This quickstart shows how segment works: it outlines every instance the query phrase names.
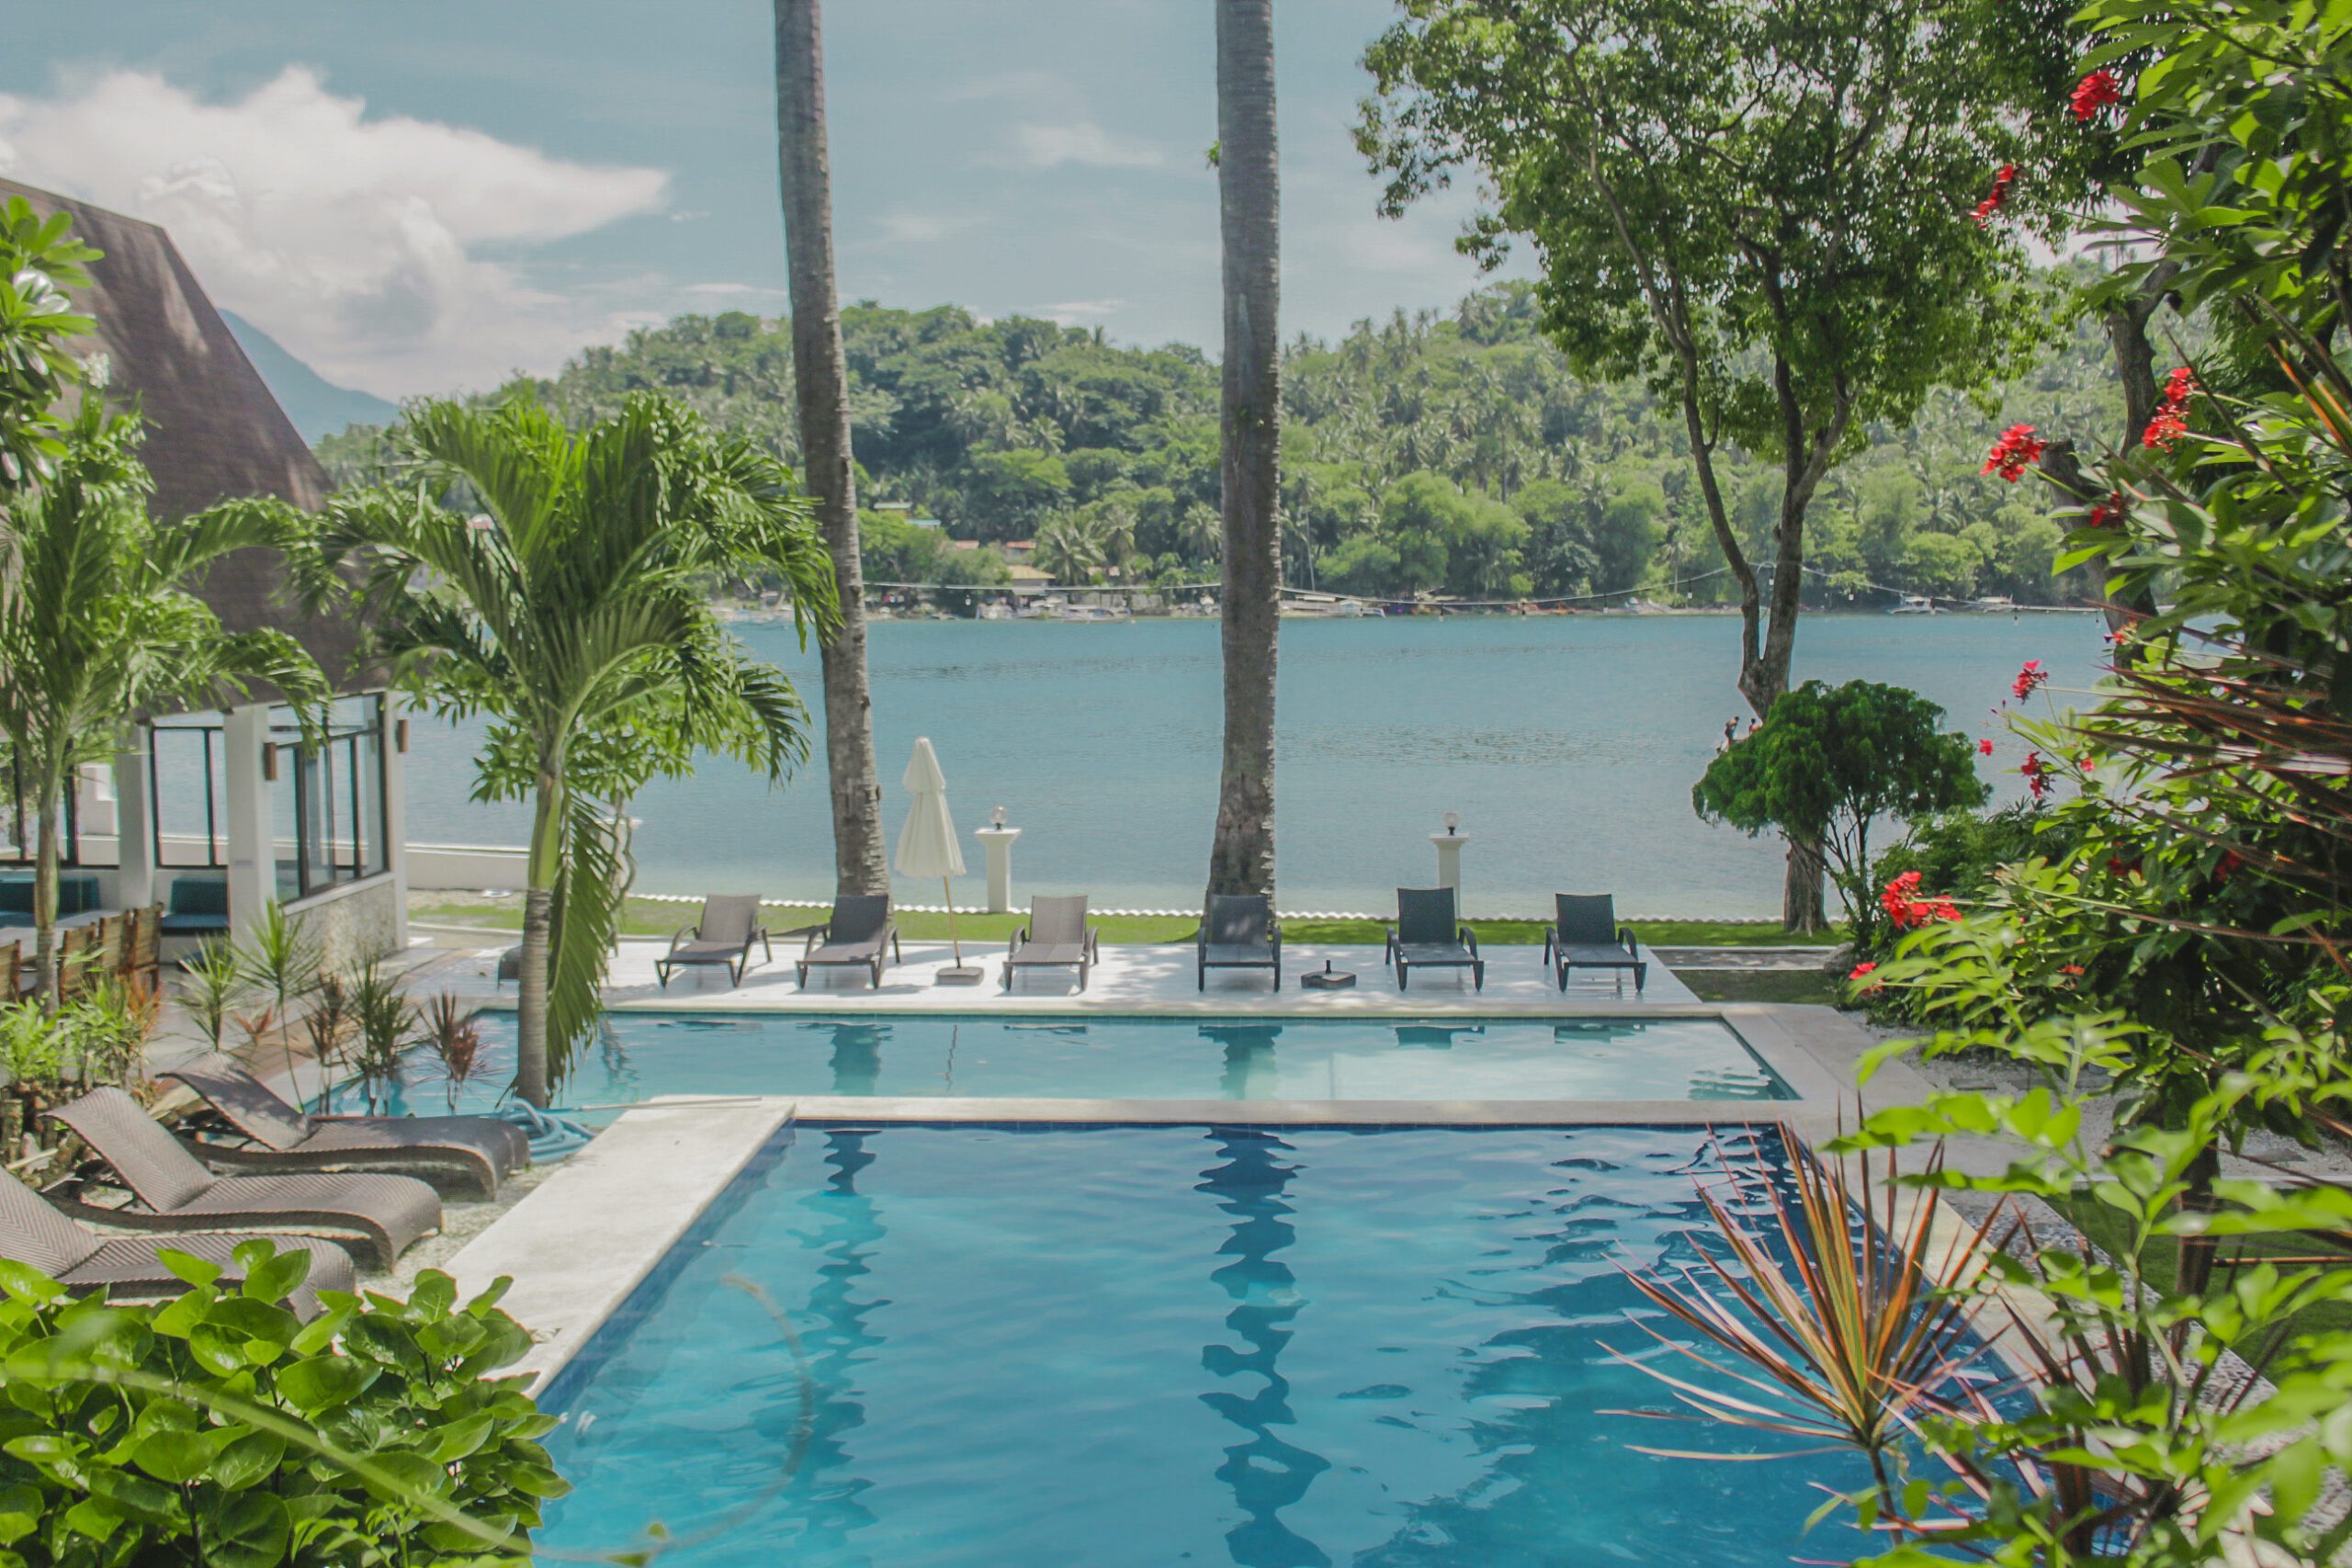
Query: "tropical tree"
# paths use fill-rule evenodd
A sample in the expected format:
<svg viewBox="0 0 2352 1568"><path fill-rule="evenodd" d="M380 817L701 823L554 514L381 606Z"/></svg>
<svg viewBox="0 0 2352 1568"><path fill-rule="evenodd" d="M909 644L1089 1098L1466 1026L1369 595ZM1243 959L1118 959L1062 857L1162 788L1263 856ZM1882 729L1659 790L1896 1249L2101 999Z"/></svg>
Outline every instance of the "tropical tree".
<svg viewBox="0 0 2352 1568"><path fill-rule="evenodd" d="M715 437L701 420L667 399L640 393L616 416L574 434L544 410L519 402L485 410L445 401L413 406L397 433L407 481L336 494L300 560L314 592L331 595L353 573L374 648L415 698L447 718L488 717L475 796L532 802L518 1011L518 1094L539 1106L595 1021L627 865L618 829L625 803L650 777L690 774L698 750L729 754L778 781L808 753L808 715L791 682L729 637L701 591L709 577L773 572L787 582L801 634L831 629L835 577L809 506L778 457L741 439ZM474 516L435 498L463 494Z"/></svg>
<svg viewBox="0 0 2352 1568"><path fill-rule="evenodd" d="M861 556L850 420L850 390L835 285L820 0L775 0L775 19L779 168L786 228L795 382L803 468L832 566L834 618L820 641L838 891L870 895L888 892L888 874L881 819L881 791L873 742Z"/></svg>
<svg viewBox="0 0 2352 1568"><path fill-rule="evenodd" d="M1105 530L1099 519L1081 513L1064 513L1050 519L1038 534L1034 546L1035 560L1058 584L1081 585L1091 581L1094 572L1109 561Z"/></svg>
<svg viewBox="0 0 2352 1568"><path fill-rule="evenodd" d="M265 680L300 706L322 701L327 685L314 663L292 638L274 629L231 634L187 586L232 550L286 542L283 520L236 511L157 524L145 510L152 482L136 455L143 434L137 416L114 413L92 392L70 419L40 437L47 481L14 506L15 582L0 598L0 723L39 814L34 903L38 987L51 1009L59 998L55 928L61 814L79 768L114 758L137 714Z"/></svg>
<svg viewBox="0 0 2352 1568"><path fill-rule="evenodd" d="M1538 292L1547 328L1580 369L1607 378L1640 374L1677 410L1709 525L1740 593L1739 690L1760 717L1788 687L1806 570L1806 512L1827 470L1874 423L1909 422L1933 389L1983 385L2030 347L2023 247L1975 220L1972 208L1994 170L2024 157L2029 141L2006 107L2040 101L2033 71L2010 42L2020 18L1996 0L1828 0L1798 7L1760 0L1660 5L1652 0L1404 0L1405 16L1366 54L1379 94L1366 105L1358 141L1376 170L1390 176L1383 207L1394 214L1464 166L1477 170L1497 198L1464 243L1493 261L1515 234L1532 238L1544 264ZM1769 561L1752 559L1718 475L1717 450L1728 442L1778 467ZM1784 924L1804 931L1821 924L1821 865L1792 842L1784 893Z"/></svg>
<svg viewBox="0 0 2352 1568"><path fill-rule="evenodd" d="M1279 183L1272 0L1216 0L1216 17L1224 342L1221 386L1223 740L1220 784L1208 878L1209 893L1272 893L1274 880L1274 717L1281 577L1281 346L1279 339Z"/></svg>
<svg viewBox="0 0 2352 1568"><path fill-rule="evenodd" d="M11 492L43 475L66 454L63 417L57 412L66 390L83 380L84 366L67 348L65 340L90 333L94 321L74 309L68 290L89 285L85 264L99 259L102 253L73 237L65 212L41 219L22 197L0 204L0 536L5 536Z"/></svg>
<svg viewBox="0 0 2352 1568"><path fill-rule="evenodd" d="M1871 948L1882 908L1870 889L1871 829L1883 818L1912 818L1983 804L1991 792L1974 773L1974 750L1965 735L1940 729L1946 715L1939 705L1909 690L1860 680L1833 688L1812 680L1781 695L1759 727L1718 755L1693 790L1693 808L1706 820L1727 824L1751 836L1776 829L1828 865L1849 911L1858 949Z"/></svg>

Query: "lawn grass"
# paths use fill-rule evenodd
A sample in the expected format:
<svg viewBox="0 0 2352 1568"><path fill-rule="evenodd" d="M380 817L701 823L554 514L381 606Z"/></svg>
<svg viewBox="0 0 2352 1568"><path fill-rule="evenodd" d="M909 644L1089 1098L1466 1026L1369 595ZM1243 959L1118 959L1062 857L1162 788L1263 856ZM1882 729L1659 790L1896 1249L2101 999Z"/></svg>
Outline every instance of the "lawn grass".
<svg viewBox="0 0 2352 1568"><path fill-rule="evenodd" d="M1812 938L1792 936L1770 922L1643 920L1627 922L1648 945L1741 947L1834 944L1842 938L1836 933ZM432 924L510 932L521 930L521 897L418 892L410 897L410 919ZM1198 922L1190 917L1100 915L1094 918L1103 942L1112 944L1165 944L1193 942ZM1385 938L1379 920L1299 919L1284 921L1285 941L1302 943L1379 945ZM622 935L666 937L695 919L695 906L631 897L620 923ZM1005 943L1026 915L957 913L955 934L966 941L985 945ZM1545 922L1530 919L1473 922L1483 945L1541 945ZM763 904L763 914L774 932L820 922L827 911L811 906ZM910 911L898 916L902 935L911 940L944 940L949 933L944 914Z"/></svg>
<svg viewBox="0 0 2352 1568"><path fill-rule="evenodd" d="M2222 1265L2216 1274L2217 1280L2227 1277L2226 1260L2233 1256L2258 1258L2310 1258L2328 1255L2332 1249L2318 1236L2296 1233L2272 1233L2249 1236L2223 1238L2220 1244ZM2061 1206L2065 1217L2094 1245L2111 1258L2119 1256L2129 1244L2129 1223L2124 1216L2086 1194ZM2294 1332L2342 1333L2352 1329L2352 1302L2319 1304L2288 1321ZM2143 1254L2142 1266L2145 1282L2160 1292L2170 1292L2177 1279L2177 1249L2172 1238L2164 1238ZM2346 1256L2341 1267L2352 1268L2352 1256Z"/></svg>
<svg viewBox="0 0 2352 1568"><path fill-rule="evenodd" d="M1675 973L1701 1001L1708 1002L1747 1002L1799 1005L1811 1004L1838 1006L1844 1001L1842 982L1837 976L1818 970L1713 970L1685 968Z"/></svg>

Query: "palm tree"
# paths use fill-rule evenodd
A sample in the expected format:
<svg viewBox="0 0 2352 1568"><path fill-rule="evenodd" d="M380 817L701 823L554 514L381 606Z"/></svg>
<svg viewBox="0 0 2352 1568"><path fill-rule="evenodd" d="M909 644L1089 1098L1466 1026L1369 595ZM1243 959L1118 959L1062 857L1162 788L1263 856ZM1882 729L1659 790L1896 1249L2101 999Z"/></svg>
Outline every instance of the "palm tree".
<svg viewBox="0 0 2352 1568"><path fill-rule="evenodd" d="M785 217L795 376L805 483L815 497L825 546L831 558L838 622L820 645L827 760L831 788L838 891L871 895L889 891L880 807L881 793L872 734L863 582L849 409L848 378L836 295L819 0L775 0L774 11L780 180Z"/></svg>
<svg viewBox="0 0 2352 1568"><path fill-rule="evenodd" d="M1219 797L1208 876L1210 893L1272 893L1274 880L1274 707L1281 574L1280 492L1279 192L1272 0L1217 0L1216 14L1224 321L1221 418L1223 555L1222 628L1225 724Z"/></svg>
<svg viewBox="0 0 2352 1568"><path fill-rule="evenodd" d="M1036 535L1033 551L1038 565L1059 584L1081 585L1091 581L1094 571L1108 562L1105 531L1100 520L1083 513L1067 513L1049 519Z"/></svg>
<svg viewBox="0 0 2352 1568"><path fill-rule="evenodd" d="M210 513L159 525L145 511L151 482L136 454L143 434L137 417L111 415L93 389L68 423L54 428L46 484L13 507L14 581L0 600L0 726L39 812L34 903L37 972L41 997L53 1008L60 991L54 931L62 808L80 768L115 756L135 715L263 679L314 715L327 687L314 663L292 638L273 629L230 635L205 604L183 587L229 551L284 541L282 523L258 514Z"/></svg>
<svg viewBox="0 0 2352 1568"><path fill-rule="evenodd" d="M412 407L398 432L407 481L334 496L300 565L315 592L333 593L353 573L376 648L412 693L447 717L488 716L476 795L532 801L518 1014L517 1093L540 1106L594 1022L626 870L623 806L652 775L687 775L701 750L731 754L777 781L808 754L808 713L787 679L752 658L724 630L700 589L709 578L774 571L788 585L801 631L830 629L834 578L822 537L782 460L739 437L715 437L698 416L665 397L638 393L614 416L576 435L542 407L518 402L486 410L447 401ZM481 506L471 518L434 499L459 492Z"/></svg>
<svg viewBox="0 0 2352 1568"><path fill-rule="evenodd" d="M1177 524L1177 540L1180 551L1188 562L1206 562L1217 559L1222 552L1224 538L1222 522L1217 512L1196 502L1187 509Z"/></svg>

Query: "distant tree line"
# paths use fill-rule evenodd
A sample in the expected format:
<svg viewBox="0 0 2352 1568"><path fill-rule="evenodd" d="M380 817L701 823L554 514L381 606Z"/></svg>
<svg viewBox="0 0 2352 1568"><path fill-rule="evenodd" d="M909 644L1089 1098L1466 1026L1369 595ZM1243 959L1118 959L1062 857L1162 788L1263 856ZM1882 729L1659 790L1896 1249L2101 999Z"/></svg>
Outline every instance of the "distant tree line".
<svg viewBox="0 0 2352 1568"><path fill-rule="evenodd" d="M1581 380L1542 333L1532 288L1514 280L1478 289L1453 309L1361 321L1336 344L1301 336L1284 355L1284 560L1291 584L1374 596L1435 592L1485 600L1624 594L1701 604L1724 601L1732 584L1690 477L1679 423L1637 383ZM868 577L883 581L1002 582L1004 541L1034 541L1036 563L1059 581L1167 583L1215 578L1219 549L1217 386L1215 364L1191 346L1121 348L1095 333L1021 317L984 322L957 306L911 311L863 303L842 310ZM1813 512L1809 601L1829 604L1883 603L1887 590L2044 604L2085 596L2085 582L2051 574L2062 534L2045 494L1981 474L1987 422L2084 429L2116 423L2122 400L2096 321L2052 322L2046 358L1998 389L1990 411L1958 394L1935 394L1910 426L1856 431L1859 452L1829 471ZM585 351L550 379L517 378L491 396L531 398L583 428L648 389L679 397L722 430L798 459L788 329L783 321L731 312L678 319ZM1780 499L1777 465L1735 452L1717 463L1737 526L1761 546ZM376 427L355 426L318 447L339 482L372 478L386 448Z"/></svg>

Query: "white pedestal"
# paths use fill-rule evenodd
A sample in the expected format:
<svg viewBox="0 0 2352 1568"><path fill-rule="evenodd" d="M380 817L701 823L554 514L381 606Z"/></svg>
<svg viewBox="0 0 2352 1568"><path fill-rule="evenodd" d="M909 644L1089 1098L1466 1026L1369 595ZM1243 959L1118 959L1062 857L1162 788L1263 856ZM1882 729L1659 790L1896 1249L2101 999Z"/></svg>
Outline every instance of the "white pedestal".
<svg viewBox="0 0 2352 1568"><path fill-rule="evenodd" d="M1440 832L1429 835L1437 855L1437 886L1456 890L1456 918L1466 918L1466 909L1462 900L1461 850L1469 840L1466 834Z"/></svg>
<svg viewBox="0 0 2352 1568"><path fill-rule="evenodd" d="M1023 832L1019 828L989 828L978 829L976 835L983 844L987 859L987 910L990 913L1008 913L1013 908L1010 868L1012 846Z"/></svg>

